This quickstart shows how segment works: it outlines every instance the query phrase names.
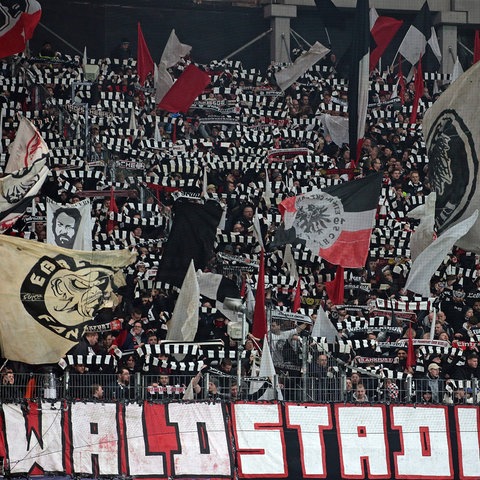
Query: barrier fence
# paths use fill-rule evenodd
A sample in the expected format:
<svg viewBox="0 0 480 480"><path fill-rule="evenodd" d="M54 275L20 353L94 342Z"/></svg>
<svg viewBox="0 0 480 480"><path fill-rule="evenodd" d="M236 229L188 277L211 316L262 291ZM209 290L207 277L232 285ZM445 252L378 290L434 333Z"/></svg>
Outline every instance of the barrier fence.
<svg viewBox="0 0 480 480"><path fill-rule="evenodd" d="M180 375L163 373L155 375L145 375L138 372L129 375L126 381L116 374L88 373L79 374L66 371L62 376L57 376L53 372L44 374L15 374L13 383L4 383L0 388L0 400L5 403L21 401L25 399L34 400L55 401L63 399L74 401L145 401L160 402L202 400L212 399L221 401L252 400L277 400L316 403L393 403L450 404L480 404L480 391L478 379L464 380L454 380L419 378L408 376L403 380L382 379L370 377L363 377L359 383L352 383L352 378L345 372L328 371L326 375L277 375L273 377L243 377L239 387L237 375L222 374L216 370L198 377L196 383L194 375Z"/></svg>

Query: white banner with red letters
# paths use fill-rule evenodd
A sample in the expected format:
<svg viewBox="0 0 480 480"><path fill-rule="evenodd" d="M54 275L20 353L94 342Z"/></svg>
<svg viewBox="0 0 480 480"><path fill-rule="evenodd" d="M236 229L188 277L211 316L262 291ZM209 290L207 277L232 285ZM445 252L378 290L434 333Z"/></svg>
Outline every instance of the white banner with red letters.
<svg viewBox="0 0 480 480"><path fill-rule="evenodd" d="M272 403L178 403L160 404L80 403L71 404L30 403L26 405L3 404L0 419L0 452L7 474L27 476L38 475L99 477L196 478L202 479L251 478L315 478L476 479L480 478L479 433L479 408L471 405L444 406L410 405L375 405Z"/></svg>

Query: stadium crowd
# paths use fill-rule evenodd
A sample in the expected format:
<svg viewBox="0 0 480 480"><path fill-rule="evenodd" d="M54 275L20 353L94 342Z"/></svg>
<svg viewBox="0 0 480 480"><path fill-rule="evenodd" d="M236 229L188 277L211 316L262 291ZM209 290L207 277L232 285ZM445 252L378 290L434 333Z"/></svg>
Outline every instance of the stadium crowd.
<svg viewBox="0 0 480 480"><path fill-rule="evenodd" d="M454 248L431 280L431 299L416 298L403 289L411 265L409 241L419 222L409 213L430 194L427 158L421 130L421 116L449 81L432 76L426 80L416 123L409 122L416 85L410 80L402 90L396 72L372 72L367 125L359 163L351 163L345 124L347 116L347 81L337 72L334 54L312 67L283 93L275 84L274 73L281 65L272 65L266 72L244 69L239 62L227 61L201 66L211 77L211 83L184 115L157 110L152 76L140 87L136 73L136 61L123 55L88 62L100 68L94 81L86 81L80 59L42 53L36 57L15 56L1 61L2 165L8 160L7 146L15 139L19 113L33 121L50 148L48 163L51 173L26 215L4 234L45 242L46 196L64 205L91 197L94 226L92 234L94 250L134 248L139 260L126 270L126 285L115 291L116 302L104 305L77 347L56 365L41 367L4 360L2 379L2 399L18 399L33 391L29 381L14 380L32 372L46 376L54 395L94 399L157 399L208 398L221 399L256 398L250 387L237 383L238 360L242 379L252 379L259 369L262 340L249 336L240 341L229 338L228 319L215 306L215 299L201 298L197 343L222 339L225 353L212 361L188 351L183 363L158 342L164 340L178 291L156 280L158 263L168 239L177 198L192 202L219 201L224 213L217 232L213 255L206 270L226 275L247 291L257 288L260 245L253 223L257 216L265 249L266 304L268 312L276 312L269 323L269 343L277 373L278 398L317 401L396 401L477 403L478 341L480 314L480 278L477 274L478 259L474 254ZM298 241L286 246L277 235L282 220L277 206L285 198L368 175L383 171L383 185L367 263L363 269L345 269L344 303L336 306L327 295L325 283L334 280L336 269ZM335 342L310 336L314 324L324 311L340 336ZM301 288L298 322L280 314L292 311L299 275ZM191 61L188 57L169 70L176 79ZM118 212L112 214L110 187L114 189ZM195 371L179 370L189 362L195 360ZM247 300L247 324L252 320ZM87 360L92 353L103 361Z"/></svg>

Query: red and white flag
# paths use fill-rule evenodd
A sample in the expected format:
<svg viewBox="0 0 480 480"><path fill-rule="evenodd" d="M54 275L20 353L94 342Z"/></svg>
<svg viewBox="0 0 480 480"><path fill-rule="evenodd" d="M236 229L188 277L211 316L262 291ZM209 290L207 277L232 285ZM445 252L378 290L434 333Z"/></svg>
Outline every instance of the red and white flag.
<svg viewBox="0 0 480 480"><path fill-rule="evenodd" d="M5 173L12 173L28 166L32 164L43 156L49 153L49 149L36 127L25 117L21 117L19 127L17 131L15 139L9 147L9 158L5 169Z"/></svg>
<svg viewBox="0 0 480 480"><path fill-rule="evenodd" d="M285 229L294 228L296 237L306 242L306 247L332 264L340 265L347 268L360 268L364 266L368 255L371 232L374 224L382 183L382 173L370 175L364 178L348 182L321 190L315 190L299 196L287 198L278 205L284 221Z"/></svg>
<svg viewBox="0 0 480 480"><path fill-rule="evenodd" d="M372 72L376 67L381 57L394 37L404 22L391 17L379 16L375 8L370 8L370 34L376 47L371 47L370 56L370 72Z"/></svg>
<svg viewBox="0 0 480 480"><path fill-rule="evenodd" d="M0 29L0 58L4 58L22 52L25 48L27 41L31 39L35 29L41 18L41 5L35 0L30 0L26 2L1 2L1 7L2 19Z"/></svg>

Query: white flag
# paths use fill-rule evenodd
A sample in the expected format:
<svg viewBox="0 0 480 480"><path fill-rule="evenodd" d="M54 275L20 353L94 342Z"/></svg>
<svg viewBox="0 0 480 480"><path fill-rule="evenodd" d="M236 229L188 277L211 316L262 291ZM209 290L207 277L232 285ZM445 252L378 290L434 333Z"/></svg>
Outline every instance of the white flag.
<svg viewBox="0 0 480 480"><path fill-rule="evenodd" d="M435 192L431 192L426 198L425 203L415 208L409 212L409 217L410 217L420 220L420 223L411 236L410 245L411 255L411 259L415 260L421 252L427 248L432 243L434 239L435 211L436 196Z"/></svg>
<svg viewBox="0 0 480 480"><path fill-rule="evenodd" d="M166 67L165 63L160 62L160 64L155 66L154 76L155 98L155 103L158 105L161 101L165 95L170 89L173 85L174 82L171 76Z"/></svg>
<svg viewBox="0 0 480 480"><path fill-rule="evenodd" d="M26 118L22 116L20 122L18 130L14 141L9 146L9 158L5 169L5 173L12 173L28 166L32 164L43 156L49 153L48 147L35 126Z"/></svg>
<svg viewBox="0 0 480 480"><path fill-rule="evenodd" d="M457 56L453 69L450 81L452 83L464 73L463 67L462 66L459 60L458 56Z"/></svg>
<svg viewBox="0 0 480 480"><path fill-rule="evenodd" d="M162 55L160 62L165 64L166 68L170 68L177 64L180 60L182 58L189 54L192 48L190 45L185 44L181 43L175 33L174 28L172 30Z"/></svg>
<svg viewBox="0 0 480 480"><path fill-rule="evenodd" d="M471 216L447 230L441 235L415 259L405 285L405 289L426 297L430 297L430 281L435 272L457 241L466 234L472 228L478 217L478 209Z"/></svg>
<svg viewBox="0 0 480 480"><path fill-rule="evenodd" d="M313 65L326 56L330 49L318 42L316 42L309 50L298 57L293 64L275 73L275 78L278 85L282 90L286 90L290 86Z"/></svg>
<svg viewBox="0 0 480 480"><path fill-rule="evenodd" d="M195 337L198 328L199 310L199 302L200 292L193 261L192 259L183 281L182 286L173 311L172 317L168 323L168 328L166 340L182 342L193 341ZM184 355L174 355L179 362L183 359Z"/></svg>
<svg viewBox="0 0 480 480"><path fill-rule="evenodd" d="M317 318L312 329L311 336L316 338L321 337L325 337L328 343L334 343L339 336L338 332L328 317L322 306L320 305L317 312Z"/></svg>
<svg viewBox="0 0 480 480"><path fill-rule="evenodd" d="M47 229L47 243L61 247L77 250L92 251L92 227L93 229L91 210L91 204L89 199L85 199L74 204L61 205L47 197L46 207L47 219L46 231Z"/></svg>
<svg viewBox="0 0 480 480"><path fill-rule="evenodd" d="M260 367L258 374L258 377L268 378L271 385L267 387L262 395L257 400L275 400L275 390L273 386L276 378L276 373L273 361L267 339L265 335L263 346ZM265 387L265 381L251 381L249 394L254 394ZM277 386L277 400L283 400L283 395L279 387Z"/></svg>

